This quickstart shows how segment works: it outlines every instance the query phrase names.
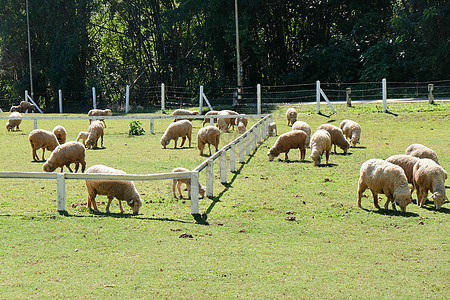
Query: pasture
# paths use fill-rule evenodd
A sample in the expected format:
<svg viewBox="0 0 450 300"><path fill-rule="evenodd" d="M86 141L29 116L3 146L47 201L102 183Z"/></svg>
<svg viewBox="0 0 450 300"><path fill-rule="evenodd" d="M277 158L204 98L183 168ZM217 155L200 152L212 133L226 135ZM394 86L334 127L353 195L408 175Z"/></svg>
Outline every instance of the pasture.
<svg viewBox="0 0 450 300"><path fill-rule="evenodd" d="M390 113L382 113L379 104L356 104L351 109L342 104L336 106L337 114L331 115L325 108L323 115L315 115L315 105L293 105L298 111L298 119L309 123L313 131L323 122L338 125L342 119L351 119L362 125L361 143L343 156L341 150L330 156L330 166L313 167L311 159L299 163L299 150L289 152L290 162L284 162L284 153L270 163L266 154L277 138L269 137L241 164L237 164L237 173L228 173L228 184L219 184L218 161L215 165L214 198L200 200L200 210L206 220L203 224L197 223L190 214L190 204L185 190L183 199L172 198L172 181L135 181L144 203L138 216L133 216L128 206L124 204L125 213L120 215L117 200L113 201L110 214L94 214L86 208L87 194L84 180L66 181L66 216L56 212L56 180L0 179L0 299L60 298L144 298L181 299L276 298L299 299L369 298L374 299L413 298L442 299L448 297L449 269L449 222L450 204L446 202L439 212L430 201L422 209L411 203L404 214L374 208L370 191L362 201L363 209L356 207L357 183L361 164L369 158L385 158L394 154L402 154L410 143L421 143L435 150L444 169L450 172L450 102L440 102L432 107L426 103L393 103L388 106ZM198 155L196 134L201 125L201 120L194 121L192 148L173 149L173 141L163 150L159 141L170 120L155 120L155 134L151 135L149 121L142 121L146 133L141 136L128 136L128 125L131 120L106 120L104 149L86 151L87 167L98 164L119 168L131 174L145 174L168 172L179 166L192 169L207 159ZM23 120L20 132L0 131L2 155L0 170L41 172L43 162L33 162L27 135L34 127L32 120ZM39 128L50 130L57 125L65 126L69 140L75 140L79 131L87 130L88 120L39 120ZM290 130L285 117L286 105L262 109L264 113L272 113L280 134ZM237 127L233 133L222 133L219 148L238 136ZM100 212L105 212L106 196L96 196ZM200 172L200 182L205 185L205 172ZM380 204L387 198L382 194ZM446 181L447 198L450 192Z"/></svg>

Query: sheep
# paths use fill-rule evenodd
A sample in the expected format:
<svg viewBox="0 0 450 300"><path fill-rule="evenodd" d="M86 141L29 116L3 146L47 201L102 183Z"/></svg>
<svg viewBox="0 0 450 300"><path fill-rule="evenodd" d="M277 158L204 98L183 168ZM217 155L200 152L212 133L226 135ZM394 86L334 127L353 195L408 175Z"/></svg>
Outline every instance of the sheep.
<svg viewBox="0 0 450 300"><path fill-rule="evenodd" d="M331 136L328 131L324 130L317 130L311 137L310 141L311 153L309 157L313 160L313 164L314 166L318 166L320 162L321 158L321 157L325 152L326 159L326 163L328 166L328 162L331 149Z"/></svg>
<svg viewBox="0 0 450 300"><path fill-rule="evenodd" d="M272 122L268 125L268 136L277 136L277 128L276 123Z"/></svg>
<svg viewBox="0 0 450 300"><path fill-rule="evenodd" d="M210 118L206 118L206 116L211 116L216 115L220 112L219 111L215 111L214 110L207 112L205 115L205 117L202 123L202 127L204 127L205 124L210 122ZM213 118L213 123L217 122L217 119L215 118Z"/></svg>
<svg viewBox="0 0 450 300"><path fill-rule="evenodd" d="M103 124L99 121L94 121L89 125L88 130L88 135L85 142L85 146L87 149L96 148L97 148L98 143L98 139L101 138L101 148L103 148L103 139L104 131Z"/></svg>
<svg viewBox="0 0 450 300"><path fill-rule="evenodd" d="M338 127L334 125L330 124L323 124L318 127L318 129L320 129L325 130L329 132L331 137L331 142L333 146L334 144L334 153L337 153L336 149L336 145L339 146L343 151L345 155L350 147L349 143L345 137L341 129Z"/></svg>
<svg viewBox="0 0 450 300"><path fill-rule="evenodd" d="M184 109L177 109L171 114L174 116L183 115L181 116L197 115L200 113L196 111L192 111ZM179 119L174 119L174 122L181 120L184 120L184 118L177 118ZM192 119L188 119L188 120L192 122Z"/></svg>
<svg viewBox="0 0 450 300"><path fill-rule="evenodd" d="M246 131L246 129L248 122L248 118L244 116L239 116L236 121L239 133L242 134Z"/></svg>
<svg viewBox="0 0 450 300"><path fill-rule="evenodd" d="M396 165L400 166L404 171L407 178L408 183L412 184L413 182L413 169L414 165L420 158L415 157L410 155L393 155L388 158L385 160ZM411 196L414 190L414 186L412 186L410 194Z"/></svg>
<svg viewBox="0 0 450 300"><path fill-rule="evenodd" d="M311 133L311 129L309 125L305 122L301 121L295 121L292 126L292 130L300 130L304 131L307 135L305 146L309 147Z"/></svg>
<svg viewBox="0 0 450 300"><path fill-rule="evenodd" d="M8 119L8 120L6 123L6 128L8 132L14 130L15 127L15 131L18 131L19 129L19 125L20 125L22 121L21 119L17 119L13 120L12 119ZM9 116L14 118L21 117L21 114L18 112L13 111Z"/></svg>
<svg viewBox="0 0 450 300"><path fill-rule="evenodd" d="M92 109L88 112L88 116L112 116L112 111L109 109L102 110L100 109ZM97 119L102 122L103 122L105 128L107 127L104 119ZM90 124L92 123L92 119L90 119Z"/></svg>
<svg viewBox="0 0 450 300"><path fill-rule="evenodd" d="M181 199L183 198L181 190L181 184L185 184L188 191L188 198L192 197L191 196L191 179L185 178L181 179L173 179L172 189L174 198L177 198L175 190L175 186L176 186ZM198 191L201 196L201 198L204 198L206 190L206 189L199 181ZM180 167L176 167L178 168L175 168L171 171L172 173L177 172L189 172L189 170L185 168Z"/></svg>
<svg viewBox="0 0 450 300"><path fill-rule="evenodd" d="M420 160L413 166L413 184L417 191L417 203L421 208L425 204L428 192L429 191L432 193L430 197L433 201L437 210L441 208L447 198L446 199L445 186L445 181L447 178L447 172L439 165L431 159L425 158Z"/></svg>
<svg viewBox="0 0 450 300"><path fill-rule="evenodd" d="M29 140L32 150L33 161L39 161L36 151L41 148L43 149L42 157L42 161L44 161L44 157L45 149L49 151L53 151L59 144L57 139L54 133L46 130L40 129L36 129L31 131L29 135Z"/></svg>
<svg viewBox="0 0 450 300"><path fill-rule="evenodd" d="M81 172L84 173L86 165L85 156L85 147L81 143L74 141L70 141L56 147L47 160L43 165L43 172L53 172L56 168L61 168L61 172L63 172L63 167L66 166L70 172L73 172L70 166L71 163L75 163L75 173L77 172L80 164L81 164Z"/></svg>
<svg viewBox="0 0 450 300"><path fill-rule="evenodd" d="M406 149L405 154L410 155L421 158L427 158L431 159L437 163L438 165L439 163L437 154L431 149L421 144L412 144Z"/></svg>
<svg viewBox="0 0 450 300"><path fill-rule="evenodd" d="M306 151L305 147L306 137L306 133L299 130L294 130L296 131L291 131L283 134L279 136L274 145L268 152L269 161L273 161L273 159L283 152L285 153L285 161L289 160L288 159L288 153L290 149L294 149L298 148L300 152L300 159L302 162L305 158Z"/></svg>
<svg viewBox="0 0 450 300"><path fill-rule="evenodd" d="M35 105L29 102L25 101L21 101L19 105L22 113L28 112L27 111L27 110L31 113L33 113L35 111L36 107Z"/></svg>
<svg viewBox="0 0 450 300"><path fill-rule="evenodd" d="M209 152L210 157L211 155L211 145L212 145L216 148L216 152L218 151L218 147L220 139L220 131L217 127L213 126L207 126L202 128L198 131L197 138L197 146L200 151L200 155L203 155L203 151L206 143L207 145L208 143Z"/></svg>
<svg viewBox="0 0 450 300"><path fill-rule="evenodd" d="M67 133L64 127L60 125L58 125L51 131L54 133L58 140L59 144L63 144L67 141L66 140Z"/></svg>
<svg viewBox="0 0 450 300"><path fill-rule="evenodd" d="M230 126L232 126L232 130L234 130L234 126L238 124L237 119L238 118L230 118ZM222 111L230 113L228 114L230 115L238 115L240 114L235 111L231 110L222 110Z"/></svg>
<svg viewBox="0 0 450 300"><path fill-rule="evenodd" d="M405 173L401 167L386 161L379 159L370 159L362 164L360 170L360 175L358 183L358 196L357 203L360 208L361 206L361 198L364 191L368 188L372 191L374 206L379 209L378 198L379 193L385 194L387 198L384 207L387 211L389 202L391 202L393 210L396 211L396 204L400 205L401 212L406 212L406 207L411 201L409 187Z"/></svg>
<svg viewBox="0 0 450 300"><path fill-rule="evenodd" d="M192 125L190 121L186 120L181 120L170 124L167 128L160 140L162 146L163 146L164 150L168 144L169 144L170 140L174 140L175 144L174 148L178 147L177 146L177 142L178 138L182 138L182 141L180 147L184 147L183 146L187 137L189 141L189 148L191 146Z"/></svg>
<svg viewBox="0 0 450 300"><path fill-rule="evenodd" d="M351 120L346 119L341 122L339 127L343 132L346 138L350 140L352 147L356 147L356 144L359 143L361 134L361 126L357 123Z"/></svg>
<svg viewBox="0 0 450 300"><path fill-rule="evenodd" d="M10 111L11 112L22 112L21 109L20 105L16 106L11 106Z"/></svg>
<svg viewBox="0 0 450 300"><path fill-rule="evenodd" d="M216 126L221 130L228 132L231 122L231 118L219 118L218 117ZM226 111L222 111L218 113L218 116L227 116L232 115L228 112Z"/></svg>
<svg viewBox="0 0 450 300"><path fill-rule="evenodd" d="M139 213L139 209L142 205L142 202L133 182L132 181L114 180L85 180L88 193L88 207L90 210L93 205L94 212L98 212L96 201L95 202L96 195L106 195L108 198L108 202L106 208L106 213L109 213L110 204L114 197L119 201L120 212L123 213L124 211L122 207L121 201L126 201L131 208L135 216ZM124 175L128 174L123 171L102 165L96 165L89 167L86 171L86 173L116 174Z"/></svg>
<svg viewBox="0 0 450 300"><path fill-rule="evenodd" d="M85 147L85 140L86 140L88 136L88 132L86 131L83 131L79 132L79 133L76 140L77 142L81 140L82 140L82 143Z"/></svg>
<svg viewBox="0 0 450 300"><path fill-rule="evenodd" d="M286 112L287 124L288 127L290 124L293 125L297 119L297 112L295 108L288 108Z"/></svg>

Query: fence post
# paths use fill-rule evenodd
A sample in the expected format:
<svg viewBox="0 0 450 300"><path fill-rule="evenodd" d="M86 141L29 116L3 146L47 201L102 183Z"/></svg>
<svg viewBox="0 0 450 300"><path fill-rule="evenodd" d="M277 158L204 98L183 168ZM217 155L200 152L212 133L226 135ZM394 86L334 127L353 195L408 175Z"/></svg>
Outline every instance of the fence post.
<svg viewBox="0 0 450 300"><path fill-rule="evenodd" d="M62 90L60 89L58 90L59 102L59 113L63 113L62 100Z"/></svg>
<svg viewBox="0 0 450 300"><path fill-rule="evenodd" d="M259 84L257 84L257 114L260 115L261 113L261 85Z"/></svg>
<svg viewBox="0 0 450 300"><path fill-rule="evenodd" d="M261 143L261 128L260 123L257 123L255 127L256 129L256 143L259 143L257 144Z"/></svg>
<svg viewBox="0 0 450 300"><path fill-rule="evenodd" d="M318 79L316 82L316 113L319 114L320 112L320 82Z"/></svg>
<svg viewBox="0 0 450 300"><path fill-rule="evenodd" d="M226 159L226 151L221 151L220 156L220 181L222 184L227 183L227 176Z"/></svg>
<svg viewBox="0 0 450 300"><path fill-rule="evenodd" d="M128 85L126 85L126 98L125 109L125 113L128 113L129 111L129 102L130 86Z"/></svg>
<svg viewBox="0 0 450 300"><path fill-rule="evenodd" d="M34 123L33 121L34 125L34 129L38 129L38 124L37 119L33 119Z"/></svg>
<svg viewBox="0 0 450 300"><path fill-rule="evenodd" d="M199 214L199 175L198 171L196 172L191 172L191 213L192 215L197 214Z"/></svg>
<svg viewBox="0 0 450 300"><path fill-rule="evenodd" d="M266 138L267 136L267 120L265 117L261 122L262 127L261 125L262 138L263 142Z"/></svg>
<svg viewBox="0 0 450 300"><path fill-rule="evenodd" d="M351 107L351 88L346 88L346 97L347 107Z"/></svg>
<svg viewBox="0 0 450 300"><path fill-rule="evenodd" d="M203 109L203 97L204 89L203 85L200 86L199 103L199 113L201 116Z"/></svg>
<svg viewBox="0 0 450 300"><path fill-rule="evenodd" d="M28 102L28 90L25 90L25 101Z"/></svg>
<svg viewBox="0 0 450 300"><path fill-rule="evenodd" d="M165 110L165 84L163 83L161 83L161 110L164 114Z"/></svg>
<svg viewBox="0 0 450 300"><path fill-rule="evenodd" d="M386 78L383 78L382 81L382 92L383 108L383 112L387 112L387 85Z"/></svg>
<svg viewBox="0 0 450 300"><path fill-rule="evenodd" d="M249 156L251 152L250 146L250 142L252 131L249 131L246 136L246 155Z"/></svg>
<svg viewBox="0 0 450 300"><path fill-rule="evenodd" d="M153 118L151 119L150 130L151 134L154 134L154 119Z"/></svg>
<svg viewBox="0 0 450 300"><path fill-rule="evenodd" d="M230 150L230 155L229 160L230 158L230 172L234 172L236 171L235 160L235 151L236 145L234 144L232 144Z"/></svg>
<svg viewBox="0 0 450 300"><path fill-rule="evenodd" d="M65 207L65 174L63 173L57 173L57 209L59 212L63 212L66 210Z"/></svg>
<svg viewBox="0 0 450 300"><path fill-rule="evenodd" d="M257 143L256 144L257 137L256 139L257 134L256 130L256 126L255 126L252 132L252 150L256 149Z"/></svg>
<svg viewBox="0 0 450 300"><path fill-rule="evenodd" d="M244 138L241 138L238 143L239 157L239 161L240 163L244 163L245 158L244 153Z"/></svg>
<svg viewBox="0 0 450 300"><path fill-rule="evenodd" d="M96 96L96 92L95 87L92 87L92 91L93 103L93 109L96 109L97 107Z"/></svg>
<svg viewBox="0 0 450 300"><path fill-rule="evenodd" d="M434 104L434 85L432 84L428 84L428 93L429 91L428 96L429 104Z"/></svg>
<svg viewBox="0 0 450 300"><path fill-rule="evenodd" d="M212 159L208 159L206 174L206 193L207 197L213 197L213 189L214 175L213 168L214 162Z"/></svg>

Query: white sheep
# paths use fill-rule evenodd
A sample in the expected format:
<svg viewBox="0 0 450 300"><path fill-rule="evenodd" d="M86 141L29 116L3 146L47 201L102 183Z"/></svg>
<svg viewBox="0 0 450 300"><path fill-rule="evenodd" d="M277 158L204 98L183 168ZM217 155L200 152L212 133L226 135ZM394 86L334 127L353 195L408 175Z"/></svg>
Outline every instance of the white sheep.
<svg viewBox="0 0 450 300"><path fill-rule="evenodd" d="M216 126L221 130L227 132L228 132L229 128L231 124L231 118L219 118L218 117ZM232 114L227 111L220 111L218 114L218 116L228 116Z"/></svg>
<svg viewBox="0 0 450 300"><path fill-rule="evenodd" d="M36 150L37 152L38 148L43 150L42 157L42 161L44 161L45 148L49 151L53 151L59 144L57 139L54 133L46 130L40 129L36 129L31 131L29 135L29 140L32 150L33 161L39 161Z"/></svg>
<svg viewBox="0 0 450 300"><path fill-rule="evenodd" d="M114 180L86 180L86 185L88 193L88 207L90 210L93 205L94 212L98 212L96 201L95 202L96 195L106 195L108 198L108 202L106 208L106 213L109 213L110 204L114 197L118 200L121 213L125 212L122 207L121 201L126 201L131 208L135 216L139 213L139 209L142 205L142 202L133 182L132 181ZM102 165L96 165L89 167L86 171L86 173L116 174L124 175L127 174L123 171Z"/></svg>
<svg viewBox="0 0 450 300"><path fill-rule="evenodd" d="M277 134L277 127L275 122L271 122L268 126L268 136L276 136Z"/></svg>
<svg viewBox="0 0 450 300"><path fill-rule="evenodd" d="M393 155L388 158L385 160L396 165L400 166L404 171L407 178L408 183L412 184L413 182L413 169L414 165L420 158L415 157L410 155ZM410 194L411 196L414 190L414 186L412 186Z"/></svg>
<svg viewBox="0 0 450 300"><path fill-rule="evenodd" d="M177 187L180 198L183 198L181 190L181 184L185 184L188 191L188 198L192 197L191 196L191 179L185 178L181 179L173 179L172 189L174 198L177 198L175 190L175 187ZM205 194L206 190L204 186L199 183L198 190L199 195L200 195L203 199ZM179 167L175 168L170 172L189 172L189 170L185 168Z"/></svg>
<svg viewBox="0 0 450 300"><path fill-rule="evenodd" d="M88 135L85 142L85 146L87 149L96 148L97 148L98 144L98 139L101 138L101 148L103 148L103 141L104 129L103 124L99 121L94 121L89 125L88 130Z"/></svg>
<svg viewBox="0 0 450 300"><path fill-rule="evenodd" d="M21 119L17 119L13 120L14 119L8 119L8 121L6 123L6 129L8 132L14 130L15 127L15 131L18 131L19 129L19 125L20 125L22 121ZM21 117L21 114L18 112L13 112L8 116L11 117L15 117L13 118Z"/></svg>
<svg viewBox="0 0 450 300"><path fill-rule="evenodd" d="M230 118L230 126L232 126L232 130L234 130L234 126L238 124L237 122L237 118ZM228 114L230 115L238 115L240 114L235 111L231 110L222 110L222 111L230 113Z"/></svg>
<svg viewBox="0 0 450 300"><path fill-rule="evenodd" d="M63 144L67 141L66 140L67 133L64 127L60 125L57 125L52 131L55 135L56 136L59 143L59 144Z"/></svg>
<svg viewBox="0 0 450 300"><path fill-rule="evenodd" d="M346 138L349 139L350 143L351 143L352 147L355 147L358 142L359 144L361 133L361 127L358 123L348 119L341 121L339 128L343 131L343 132Z"/></svg>
<svg viewBox="0 0 450 300"><path fill-rule="evenodd" d="M88 112L88 116L96 116L94 117L101 116L112 116L112 111L109 109L102 110L100 109L92 109ZM102 122L103 122L105 128L107 127L104 119L97 119ZM90 124L92 123L92 119L90 119Z"/></svg>
<svg viewBox="0 0 450 300"><path fill-rule="evenodd" d="M200 151L200 155L203 155L203 151L206 144L208 144L209 154L210 156L211 154L211 145L212 145L216 148L216 152L218 151L218 147L220 139L220 131L217 127L213 126L207 126L202 128L198 131L197 138L197 146Z"/></svg>
<svg viewBox="0 0 450 300"><path fill-rule="evenodd" d="M295 108L288 108L286 112L287 123L288 127L290 124L293 125L297 119L297 112Z"/></svg>
<svg viewBox="0 0 450 300"><path fill-rule="evenodd" d="M295 121L292 126L292 130L300 130L304 131L307 135L306 142L305 146L309 147L310 140L311 134L311 130L310 126L306 122L300 121Z"/></svg>
<svg viewBox="0 0 450 300"><path fill-rule="evenodd" d="M167 128L160 140L162 146L163 146L164 150L170 142L170 140L174 140L175 144L174 148L178 147L177 146L177 142L178 138L182 138L182 141L180 147L184 147L183 146L187 137L189 141L189 148L191 146L192 125L190 121L186 120L181 120L170 124Z"/></svg>
<svg viewBox="0 0 450 300"><path fill-rule="evenodd" d="M357 203L360 208L361 206L361 199L364 192L368 187L372 191L374 206L379 209L380 209L378 202L378 194L385 194L387 198L384 208L388 209L389 202L391 202L393 210L396 211L396 204L398 204L402 212L406 212L406 207L411 201L409 187L405 173L401 167L386 161L379 159L371 159L361 164L360 177L358 183L358 196Z"/></svg>
<svg viewBox="0 0 450 300"><path fill-rule="evenodd" d="M82 143L85 147L85 140L86 140L88 136L88 132L86 131L83 131L79 132L79 133L76 140L77 142L81 140L82 140Z"/></svg>
<svg viewBox="0 0 450 300"><path fill-rule="evenodd" d="M208 112L205 115L205 117L202 123L202 126L203 128L206 123L210 123L210 118L206 118L206 116L213 116L218 114L220 112L218 111L213 110ZM217 122L217 119L215 118L214 117L212 122L215 123Z"/></svg>
<svg viewBox="0 0 450 300"><path fill-rule="evenodd" d="M236 121L238 122L236 122L238 129L239 133L242 134L246 131L246 128L248 124L248 118L243 115L239 117L238 117Z"/></svg>
<svg viewBox="0 0 450 300"><path fill-rule="evenodd" d="M185 116L193 115L197 115L200 113L197 111L192 111L184 109L177 109L171 114L174 116L180 115ZM173 120L175 121L174 122L181 120L185 120L182 118L178 118ZM188 120L192 122L192 119L188 119Z"/></svg>
<svg viewBox="0 0 450 300"><path fill-rule="evenodd" d="M415 156L421 158L426 158L431 159L437 163L438 164L439 164L438 159L438 157L434 150L425 146L421 144L412 144L406 149L405 154Z"/></svg>
<svg viewBox="0 0 450 300"><path fill-rule="evenodd" d="M75 173L77 172L80 164L81 164L81 172L85 171L86 164L85 157L85 147L81 143L74 141L70 141L60 145L55 148L48 159L43 165L43 171L48 172L53 172L56 168L61 168L61 172L63 172L63 167L66 166L70 172L73 172L71 168L70 169L70 164L75 163Z"/></svg>
<svg viewBox="0 0 450 300"><path fill-rule="evenodd" d="M285 152L285 161L289 160L288 159L288 154L291 149L299 149L300 153L300 159L302 162L305 158L306 151L305 147L306 137L306 133L299 130L290 131L279 136L272 148L270 148L267 154L269 158L269 161L271 161L281 153Z"/></svg>
<svg viewBox="0 0 450 300"><path fill-rule="evenodd" d="M336 146L339 146L343 151L345 155L350 147L349 143L345 137L341 129L338 127L334 125L330 124L323 124L318 127L319 130L325 130L329 132L331 137L331 142L333 146L334 144L334 152L337 153L336 150Z"/></svg>
<svg viewBox="0 0 450 300"><path fill-rule="evenodd" d="M447 198L446 199L445 186L445 181L447 178L447 172L439 165L434 161L428 158L424 158L419 160L414 166L413 171L413 184L417 191L417 203L421 208L425 204L428 192L429 191L432 193L430 197L433 201L437 210L441 208Z"/></svg>
<svg viewBox="0 0 450 300"><path fill-rule="evenodd" d="M331 135L325 130L317 130L311 137L310 141L311 153L309 157L313 160L313 165L318 166L321 160L321 156L325 153L326 161L327 166L331 149Z"/></svg>

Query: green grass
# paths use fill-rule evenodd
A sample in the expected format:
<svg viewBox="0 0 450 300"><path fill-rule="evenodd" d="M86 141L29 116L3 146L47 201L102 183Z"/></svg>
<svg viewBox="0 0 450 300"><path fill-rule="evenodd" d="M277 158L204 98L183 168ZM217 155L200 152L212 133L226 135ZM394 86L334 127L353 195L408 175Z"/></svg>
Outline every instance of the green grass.
<svg viewBox="0 0 450 300"><path fill-rule="evenodd" d="M316 299L368 298L372 299L413 298L442 299L448 297L449 264L449 202L438 213L430 201L422 210L414 204L408 205L406 214L374 209L369 190L360 210L356 204L356 191L360 165L369 158L382 158L401 153L412 143L422 143L436 150L443 169L450 170L449 146L450 104L399 103L388 105L390 114L380 113L381 106L377 104L356 105L352 108L336 105L337 114L331 115L328 108L323 107L323 115L315 115L315 105L294 105L299 113L298 119L308 122L313 130L323 123L339 124L342 119L351 118L361 124L363 128L360 147L350 149L351 155L331 155L329 167L312 167L312 161L298 162L298 150L289 154L291 163L276 159L269 163L266 154L277 138L272 137L262 143L243 164L237 164L238 172L228 174L228 184L219 184L219 163L215 163L214 201L208 199L200 200L200 212L207 214L207 226L196 223L190 214L190 200L172 198L171 181L135 181L144 203L139 216L132 216L128 206L125 214L119 214L117 202L111 207L111 214L93 214L86 209L87 193L83 181L67 181L67 217L56 213L56 182L52 180L1 180L0 197L0 299L58 298L154 298L197 299L260 298ZM192 169L206 158L198 155L195 137L202 121L194 121L194 137L191 148L173 150L173 141L165 151L158 142L170 120L155 121L155 134L151 136L149 120L141 120L146 131L143 136L128 136L128 120L106 120L104 150L86 150L87 165L103 164L137 174L168 172L178 165ZM41 171L42 163L33 163L27 136L34 126L31 120L25 120L19 132L0 131L3 158L0 162L0 171ZM74 140L80 130L87 130L87 120L39 121L39 128L51 129L60 123L69 133L68 140ZM264 108L265 112L272 112L280 134L289 130L284 114L287 106ZM220 145L224 145L239 135L232 133L222 134ZM98 195L99 211L104 211L106 198ZM292 211L296 221L286 221L287 211ZM183 233L191 234L194 238L178 238ZM205 172L201 172L200 181L205 184Z"/></svg>

